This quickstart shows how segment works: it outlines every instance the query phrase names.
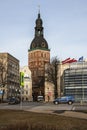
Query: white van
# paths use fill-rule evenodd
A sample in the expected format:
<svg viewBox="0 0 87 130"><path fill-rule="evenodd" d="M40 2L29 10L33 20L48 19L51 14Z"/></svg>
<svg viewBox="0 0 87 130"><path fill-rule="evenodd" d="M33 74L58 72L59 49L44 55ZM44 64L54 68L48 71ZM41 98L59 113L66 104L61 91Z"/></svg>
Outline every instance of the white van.
<svg viewBox="0 0 87 130"><path fill-rule="evenodd" d="M44 101L44 97L42 96L37 96L37 101Z"/></svg>

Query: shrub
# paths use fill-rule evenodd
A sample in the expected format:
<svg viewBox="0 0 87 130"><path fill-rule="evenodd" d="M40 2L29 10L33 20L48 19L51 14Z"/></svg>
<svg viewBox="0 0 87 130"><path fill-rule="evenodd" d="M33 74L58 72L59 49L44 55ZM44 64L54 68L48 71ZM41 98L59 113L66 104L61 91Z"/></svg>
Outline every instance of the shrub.
<svg viewBox="0 0 87 130"><path fill-rule="evenodd" d="M3 128L0 130L57 130L59 129L55 127L54 129L54 126L50 126L46 125L44 127L44 125L40 123L41 124L34 124L32 123L30 124L26 122L25 123L21 122L23 123L19 122L21 123L14 124L16 125L12 124L8 126L5 127L7 128Z"/></svg>

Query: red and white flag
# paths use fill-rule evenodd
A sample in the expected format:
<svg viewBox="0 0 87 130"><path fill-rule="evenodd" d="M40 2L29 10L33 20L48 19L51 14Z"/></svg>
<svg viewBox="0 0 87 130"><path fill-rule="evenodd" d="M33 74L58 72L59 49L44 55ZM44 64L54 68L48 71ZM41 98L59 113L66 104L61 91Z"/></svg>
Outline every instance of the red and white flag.
<svg viewBox="0 0 87 130"><path fill-rule="evenodd" d="M63 61L62 60L62 64L64 64L71 60L72 59L68 58Z"/></svg>
<svg viewBox="0 0 87 130"><path fill-rule="evenodd" d="M77 60L73 58L74 59L68 58L66 60L62 61L62 64L70 63L77 62Z"/></svg>

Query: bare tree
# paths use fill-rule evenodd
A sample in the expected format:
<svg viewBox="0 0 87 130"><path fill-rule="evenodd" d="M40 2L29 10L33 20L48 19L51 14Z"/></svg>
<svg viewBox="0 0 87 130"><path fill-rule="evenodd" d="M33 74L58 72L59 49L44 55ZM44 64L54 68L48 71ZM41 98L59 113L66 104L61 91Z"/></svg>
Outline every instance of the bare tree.
<svg viewBox="0 0 87 130"><path fill-rule="evenodd" d="M46 80L53 83L55 87L54 89L55 99L58 95L57 84L57 79L58 65L59 61L60 62L58 58L57 57L53 57L51 60L51 62L46 68Z"/></svg>
<svg viewBox="0 0 87 130"><path fill-rule="evenodd" d="M2 92L2 97L1 101L3 101L4 94L5 90L4 88L6 84L6 63L3 56L2 58L1 56L0 61L0 89Z"/></svg>

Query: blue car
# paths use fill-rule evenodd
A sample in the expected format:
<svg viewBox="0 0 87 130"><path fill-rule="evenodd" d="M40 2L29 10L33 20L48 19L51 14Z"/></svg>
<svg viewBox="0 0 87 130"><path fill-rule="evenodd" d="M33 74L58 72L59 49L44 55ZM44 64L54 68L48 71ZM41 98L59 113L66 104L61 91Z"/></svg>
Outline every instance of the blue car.
<svg viewBox="0 0 87 130"><path fill-rule="evenodd" d="M64 97L57 98L52 102L57 105L57 104L64 103L68 103L70 105L75 102L75 100L73 96L62 96Z"/></svg>
<svg viewBox="0 0 87 130"><path fill-rule="evenodd" d="M19 104L20 103L20 99L15 97L11 97L8 102L8 104L12 104L10 105L15 104Z"/></svg>

